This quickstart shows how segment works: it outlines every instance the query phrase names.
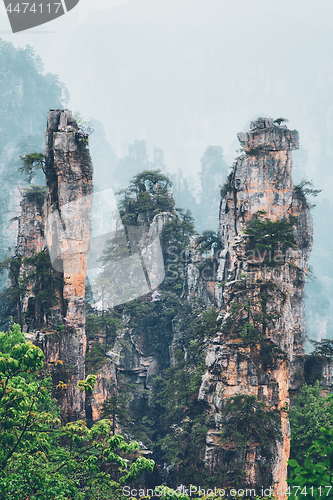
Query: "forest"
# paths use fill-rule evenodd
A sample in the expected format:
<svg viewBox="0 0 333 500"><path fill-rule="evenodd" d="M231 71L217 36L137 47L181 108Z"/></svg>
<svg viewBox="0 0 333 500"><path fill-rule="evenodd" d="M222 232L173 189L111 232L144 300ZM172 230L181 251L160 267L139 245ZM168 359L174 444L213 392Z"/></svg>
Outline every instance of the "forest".
<svg viewBox="0 0 333 500"><path fill-rule="evenodd" d="M270 487L269 472L275 441L281 438L281 421L278 413L268 409L266 404L251 395L238 395L228 400L221 413L222 423L218 441L221 448L228 444L229 453L240 453L243 459L234 461L235 468L230 471L222 464L212 472L204 463L204 448L208 429L215 423L207 405L198 399L208 344L221 327L221 319L216 308L208 308L198 299L189 301L182 292L186 260L177 262L166 276L154 300L144 301L144 297L102 312L94 309L87 289L87 337L90 346L86 356L86 380L79 382L79 389L85 392L87 400L93 396L96 375L109 360L105 355L119 343L129 342L122 332L144 329L149 332L150 349L159 354L160 374L149 382L149 387L134 382L123 372L117 376L117 389L103 402L99 420L92 422L90 408L86 408L87 421L62 422L57 400L67 387L61 359L50 365L39 348L27 341L21 331L23 320L17 316L18 295L24 295L28 279L34 283L35 307L33 316L36 324L42 324L57 298L53 290L56 283L54 270L43 253L34 258L43 259L35 268L41 279L31 273L5 292L14 325L0 337L1 355L1 498L21 499L25 494L30 498L129 498L125 485L131 485L130 490L145 492L144 498L156 498L145 491L155 489L159 498L190 498L178 485L200 484L203 489L213 491L217 484L221 487L246 485L245 457L251 448L256 447L258 461L266 479L263 487ZM321 370L310 369L304 384L288 410L291 428L290 484L306 488L331 486L332 463L333 415L332 396L321 391ZM200 266L219 250L216 235L207 230L198 236L190 213L176 208L169 179L158 171L146 170L134 176L127 190L122 192L119 207L122 220L132 225L149 224L159 212L169 212L175 216L164 225L161 237L164 260L168 259L169 242L173 241L173 255L186 254L193 236L200 259L196 265ZM295 244L292 230L286 226L277 231L276 224L258 218L248 232L249 245L262 245L261 238L268 233L272 235L271 240L265 239L264 250L280 244L290 247ZM330 341L314 342L314 351L305 357L312 367L333 356ZM246 322L240 333L247 345L256 343L256 322L250 327ZM104 265L117 258L117 235L110 243L104 257ZM236 333L237 321L225 323L229 335ZM266 355L266 369L273 360ZM58 325L60 334L66 329ZM170 356L170 340L174 342ZM249 300L246 308L254 307ZM258 312L263 313L263 301ZM104 335L103 345L98 339ZM199 498L213 498L210 494Z"/></svg>
<svg viewBox="0 0 333 500"><path fill-rule="evenodd" d="M222 146L207 144L201 154L197 194L191 187L191 179L181 171L169 173L162 148L154 147L151 160L146 140L134 140L120 158L108 142L102 123L66 111L70 97L66 86L54 75L44 71L42 62L29 45L24 50L0 39L0 182L0 261L1 279L0 312L0 500L91 500L136 498L171 500L208 499L237 497L276 498L333 498L333 428L331 310L330 285L317 249L313 268L308 263L312 246L312 220L326 212L325 200L312 204L321 191L310 179L298 178L298 162L294 161L294 181L291 173L292 150L298 149L298 132L289 129L287 118L257 118L237 137L241 145L237 157L229 169ZM99 255L97 279L85 263L84 292L75 296L79 272L65 273L69 251L55 258L47 241L47 218L58 210L65 219L65 205L89 196L108 189L114 193L116 215L107 212L112 203L92 217L92 236L96 219L107 214L111 229L94 243ZM52 129L49 111L66 114L67 128L58 123ZM145 286L127 301L119 299L137 289L140 276ZM317 333L319 318L325 318L325 337ZM252 145L264 129L267 145ZM162 258L163 276L159 283L155 263ZM328 246L315 234L314 241L326 253ZM326 217L319 231L326 232L330 220ZM79 203L74 219L83 220ZM121 260L132 257L127 267ZM47 120L47 150L44 139ZM71 218L62 224L70 228ZM94 174L89 171L92 158Z"/></svg>

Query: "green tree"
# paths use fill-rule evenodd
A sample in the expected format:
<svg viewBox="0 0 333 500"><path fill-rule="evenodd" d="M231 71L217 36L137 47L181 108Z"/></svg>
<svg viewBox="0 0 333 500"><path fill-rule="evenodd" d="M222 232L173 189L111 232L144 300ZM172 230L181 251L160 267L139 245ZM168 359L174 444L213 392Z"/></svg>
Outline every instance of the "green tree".
<svg viewBox="0 0 333 500"><path fill-rule="evenodd" d="M303 206L312 208L311 207L308 203L307 198L307 196L311 196L316 197L323 190L319 189L315 189L314 186L313 182L311 179L310 181L303 179L300 183L294 186L295 191L297 195L300 199L302 203ZM314 206L313 204L312 207Z"/></svg>
<svg viewBox="0 0 333 500"><path fill-rule="evenodd" d="M65 306L62 300L62 294L64 283L63 275L53 269L50 259L49 253L46 249L36 253L30 257L22 258L6 258L0 264L0 272L9 269L10 286L5 288L1 294L2 304L2 319L8 319L11 315L22 327L25 321L28 325L34 324L43 325L52 307L59 304L63 311ZM25 297L30 295L26 310L23 314L22 310L22 304Z"/></svg>
<svg viewBox="0 0 333 500"><path fill-rule="evenodd" d="M206 479L203 453L208 429L206 404L198 401L198 394L204 372L206 368L204 361L207 343L217 334L217 319L218 313L214 308L207 311L200 311L200 315L192 313L188 325L183 321L184 334L183 345L178 347L175 353L175 364L166 370L161 384L156 396L156 402L163 410L160 422L161 436L158 443L166 462L172 464L171 469L177 483L188 483Z"/></svg>
<svg viewBox="0 0 333 500"><path fill-rule="evenodd" d="M133 226L147 224L151 223L154 217L161 212L172 212L174 209L174 201L170 190L172 185L170 179L161 173L160 170L152 171L146 170L134 176L130 183L128 188L120 191L119 194L122 194L122 198L119 204L119 209L122 221L126 225Z"/></svg>
<svg viewBox="0 0 333 500"><path fill-rule="evenodd" d="M333 494L332 490L333 484L333 429L326 429L322 426L319 436L310 447L307 452L303 465L299 465L298 460L292 459L287 462L291 469L291 476L287 481L291 485L289 498L296 499L320 499L324 497L329 499L333 499Z"/></svg>
<svg viewBox="0 0 333 500"><path fill-rule="evenodd" d="M196 247L197 247L200 254L204 254L213 250L215 254L215 252L219 245L219 240L217 234L213 231L209 230L205 230L196 240Z"/></svg>
<svg viewBox="0 0 333 500"><path fill-rule="evenodd" d="M36 170L42 170L45 174L45 155L41 153L33 152L35 153L26 154L23 156L20 155L19 157L22 162L22 166L19 169L20 173L26 175L26 181L30 184L33 178L36 174Z"/></svg>
<svg viewBox="0 0 333 500"><path fill-rule="evenodd" d="M129 351L138 338L143 342L145 354L156 357L160 372L164 376L153 379L149 374L140 384L136 384L125 369L123 387L119 385L117 395L105 403L105 415L115 422L122 420L121 427L154 452L160 463L173 463L173 477L180 481L194 480L198 473L203 474L204 443L207 430L205 406L197 400L204 368L205 345L216 332L217 311L213 310L207 311L195 301L189 303L184 294L185 270L191 238L195 233L193 218L189 212L176 208L170 189L171 181L158 171L145 171L135 176L127 189L121 192L120 213L125 230L110 241L103 260L106 267L110 261L122 259L125 252L138 251L138 241L134 241L128 228L134 226L140 238L145 236L155 215L164 212L170 213L159 236L165 265L165 278L158 288L157 296L148 295L103 312L104 318L118 318L117 330L122 332L116 341L121 350L119 361L120 368L125 367ZM87 322L92 337L96 325L101 324L101 313L90 310ZM123 410L128 413L134 424L127 422ZM99 346L95 353L102 357L102 350ZM173 339L178 349L171 347ZM131 391L131 401L125 396ZM177 432L180 428L184 429L184 434ZM87 358L91 362L90 352ZM176 360L176 366L171 366Z"/></svg>
<svg viewBox="0 0 333 500"><path fill-rule="evenodd" d="M281 424L281 417L279 412L269 408L267 404L257 400L256 396L252 395L242 395L240 394L229 398L225 401L222 412L220 439L220 448L223 456L224 453L232 453L238 458L234 461L233 470L231 470L227 480L240 481L244 484L246 480L246 463L248 451L256 449L257 464L262 466L263 481L271 485L272 461L277 442L282 439Z"/></svg>
<svg viewBox="0 0 333 500"><path fill-rule="evenodd" d="M121 394L116 393L110 396L103 402L101 414L102 418L109 418L112 423L112 433L114 436L116 427L118 424L122 427L127 424L131 421L127 408L128 404L128 400Z"/></svg>
<svg viewBox="0 0 333 500"><path fill-rule="evenodd" d="M50 500L72 500L123 498L121 486L132 482L143 472L152 470L154 463L141 455L138 444L134 442L127 443L121 435L112 435L112 422L107 419L101 420L89 429L84 421L77 421L61 426L57 409L51 397L50 378L44 368L44 356L41 350L29 342L25 342L18 326L14 325L12 333L0 333L0 500L21 500L22 498ZM88 376L86 380L79 383L80 388L85 391L91 391L96 380L95 376Z"/></svg>
<svg viewBox="0 0 333 500"><path fill-rule="evenodd" d="M292 227L292 221L282 220L271 221L271 220L265 217L266 212L262 211L258 211L252 218L248 226L244 231L244 234L248 236L246 246L248 251L255 250L263 253L268 264L273 266L280 262L284 262L284 256L282 259L278 259L276 253L278 250L282 255L290 248L294 248L296 243Z"/></svg>
<svg viewBox="0 0 333 500"><path fill-rule="evenodd" d="M223 421L221 436L221 444L231 443L233 447L243 450L244 454L249 447L255 443L259 443L267 454L271 454L270 447L278 441L282 437L281 428L281 419L280 414L273 410L270 410L265 403L257 400L256 396L252 395L238 395L228 398L224 405L222 413Z"/></svg>
<svg viewBox="0 0 333 500"><path fill-rule="evenodd" d="M300 395L296 398L294 403L289 410L289 416L291 431L291 458L296 460L301 463L306 458L308 449L320 436L320 429L323 427L328 428L332 428L333 422L333 403L332 396L327 396L321 395L321 388L317 380L313 387L307 384L303 385Z"/></svg>

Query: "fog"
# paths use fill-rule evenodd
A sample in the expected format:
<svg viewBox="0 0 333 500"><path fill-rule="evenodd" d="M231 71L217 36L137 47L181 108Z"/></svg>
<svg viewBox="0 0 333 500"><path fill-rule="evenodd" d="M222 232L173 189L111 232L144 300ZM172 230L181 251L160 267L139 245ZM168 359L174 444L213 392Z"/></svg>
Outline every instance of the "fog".
<svg viewBox="0 0 333 500"><path fill-rule="evenodd" d="M265 0L139 0L81 0L77 7L62 17L45 25L12 35L3 5L0 14L0 38L21 47L30 44L43 60L46 72L54 72L67 87L71 96L69 108L102 123L106 139L119 158L125 154L128 146L136 140L146 140L150 157L154 147L163 148L168 171L175 173L180 169L193 179L192 184L195 189L201 159L208 145L222 145L227 162L230 166L239 146L236 136L237 132L247 130L251 119L260 116L283 117L289 119L288 127L299 131L301 150L293 153L295 160L295 183L304 178L313 179L315 187L323 190L313 211L315 219L315 242L312 260L319 287L328 299L333 289L333 272L329 271L331 256L329 212L333 180L333 5L330 0L300 0L272 2Z"/></svg>
<svg viewBox="0 0 333 500"><path fill-rule="evenodd" d="M120 155L136 139L145 139L150 149L157 145L165 150L166 162L172 171L181 166L187 173L199 170L199 160L208 144L221 144L230 163L238 147L236 133L247 128L249 121L256 115L288 118L290 127L299 130L302 144L308 151L307 173L319 181L325 176L325 185L332 174L326 171L332 151L332 126L330 94L333 80L332 50L333 6L330 1L282 1L278 3L262 0L229 2L222 0L136 0L124 2L81 0L77 7L64 16L43 26L17 34L8 34L9 24L5 17L1 21L1 37L17 46L31 45L42 58L47 71L58 74L71 94L70 107L104 123L108 140Z"/></svg>

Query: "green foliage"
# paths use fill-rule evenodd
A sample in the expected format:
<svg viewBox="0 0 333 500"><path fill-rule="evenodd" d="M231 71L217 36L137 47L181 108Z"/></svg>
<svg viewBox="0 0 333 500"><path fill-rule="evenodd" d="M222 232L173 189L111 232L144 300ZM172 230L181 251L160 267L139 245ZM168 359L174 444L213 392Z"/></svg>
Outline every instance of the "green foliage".
<svg viewBox="0 0 333 500"><path fill-rule="evenodd" d="M289 411L289 417L291 429L291 458L296 459L299 463L303 462L307 455L307 451L312 444L320 437L320 427L332 428L333 422L333 405L332 396L325 396L321 395L321 390L318 380L313 387L307 384L303 385L300 395L295 400Z"/></svg>
<svg viewBox="0 0 333 500"><path fill-rule="evenodd" d="M114 436L115 430L117 425L123 426L131 422L127 407L128 405L128 398L125 397L123 391L121 395L117 393L114 394L109 397L103 402L101 414L102 418L109 418L112 423L112 432Z"/></svg>
<svg viewBox="0 0 333 500"><path fill-rule="evenodd" d="M21 279L20 272L22 261L21 257L16 258L6 257L0 264L0 272L1 274L7 271L10 277L11 286L5 288L0 294L0 305L1 317L3 321L12 321L12 319L22 325L22 299L26 291Z"/></svg>
<svg viewBox="0 0 333 500"><path fill-rule="evenodd" d="M36 200L38 204L43 204L45 197L47 193L47 188L43 186L37 186L32 184L29 188L25 188L23 191L23 195L26 199L31 200Z"/></svg>
<svg viewBox="0 0 333 500"><path fill-rule="evenodd" d="M170 488L163 486L158 486L153 490L156 492L156 496L162 500L190 500L188 496L179 491L176 491Z"/></svg>
<svg viewBox="0 0 333 500"><path fill-rule="evenodd" d="M301 201L303 206L305 207L309 207L308 201L307 200L307 196L311 196L315 197L323 190L319 189L319 190L314 188L314 185L312 180L308 181L308 180L303 179L299 184L294 186L295 191Z"/></svg>
<svg viewBox="0 0 333 500"><path fill-rule="evenodd" d="M292 228L293 221L280 220L272 221L265 217L266 212L262 211L258 211L253 217L248 226L244 231L244 234L248 236L246 247L248 251L256 250L264 254L265 263L274 266L284 262L284 258L276 259L277 251L282 257L288 249L295 248L296 243Z"/></svg>
<svg viewBox="0 0 333 500"><path fill-rule="evenodd" d="M307 340L314 346L314 350L308 354L304 356L304 370L305 380L307 384L313 385L317 381L321 381L323 378L323 373L325 365L329 366L333 357L333 341L329 339L323 339L320 341L316 341L308 338Z"/></svg>
<svg viewBox="0 0 333 500"><path fill-rule="evenodd" d="M112 346L116 338L118 329L122 328L121 316L116 310L104 311L95 310L88 299L86 302L86 311L87 315L86 322L86 333L89 340L94 339L98 335L105 335L106 339L106 344ZM87 299L87 292L86 297Z"/></svg>
<svg viewBox="0 0 333 500"><path fill-rule="evenodd" d="M256 396L252 395L237 395L227 399L224 405L222 412L220 439L220 445L222 449L233 450L242 453L242 458L236 461L232 476L229 475L229 480L244 482L246 477L244 473L246 456L248 451L255 448L258 456L262 458L260 462L263 467L270 467L276 444L282 438L280 413L270 409L266 403L257 400Z"/></svg>
<svg viewBox="0 0 333 500"><path fill-rule="evenodd" d="M333 499L333 492L331 492L333 485L333 429L327 429L321 427L319 436L308 450L303 466L299 464L297 460L292 459L287 462L291 469L291 476L288 481L292 488L290 498L296 499L307 498L319 499L323 497Z"/></svg>
<svg viewBox="0 0 333 500"><path fill-rule="evenodd" d="M105 355L106 351L106 346L102 345L99 341L95 341L92 345L88 352L87 351L85 360L86 366L86 371L89 373L96 373L101 366L107 359Z"/></svg>
<svg viewBox="0 0 333 500"><path fill-rule="evenodd" d="M269 146L270 145L261 145L256 148L251 148L247 150L245 150L245 153L249 156L253 156L257 158L262 154L264 154L270 151Z"/></svg>
<svg viewBox="0 0 333 500"><path fill-rule="evenodd" d="M64 284L63 275L54 271L50 259L48 248L28 258L24 258L23 261L25 271L21 279L21 287L27 291L30 287L33 294L33 298L29 302L26 314L26 320L31 321L36 321L40 324L44 323L45 319L51 308L59 303L59 298L61 295Z"/></svg>
<svg viewBox="0 0 333 500"><path fill-rule="evenodd" d="M246 450L251 446L257 444L261 445L266 454L271 454L270 446L274 445L276 442L282 438L281 427L281 418L279 413L274 410L270 410L265 403L257 400L256 396L252 395L237 395L227 399L222 410L223 422L221 434L221 442L222 446L228 443L237 449Z"/></svg>
<svg viewBox="0 0 333 500"><path fill-rule="evenodd" d="M34 324L43 325L52 308L56 305L60 305L64 310L64 305L61 298L64 284L63 275L54 270L51 263L48 250L46 249L28 258L6 258L0 264L0 273L9 268L10 284L1 294L2 304L1 319L8 319L11 315L22 326L24 321L29 325ZM24 298L32 291L32 295L29 299L26 311L23 314L22 307Z"/></svg>
<svg viewBox="0 0 333 500"><path fill-rule="evenodd" d="M217 334L217 319L218 313L214 308L201 313L198 317L191 321L190 329L192 333L190 341L186 342L186 334L184 350L178 349L175 354L176 361L175 365L166 370L162 381L156 395L156 402L162 411L162 416L159 423L161 430L168 429L162 433L158 443L161 449L165 461L172 464L171 469L178 483L188 484L199 479L206 479L203 460L203 451L208 429L207 422L207 408L197 400L203 374L206 368L204 363L205 351L208 342Z"/></svg>
<svg viewBox="0 0 333 500"><path fill-rule="evenodd" d="M173 216L171 220L167 221L162 231L160 239L166 271L166 275L163 284L163 289L167 290L180 296L183 294L184 287L185 269L190 239L195 233L193 217L190 212L177 209L177 213Z"/></svg>
<svg viewBox="0 0 333 500"><path fill-rule="evenodd" d="M19 157L22 162L22 166L19 169L20 173L26 175L26 181L30 184L33 178L36 174L36 170L41 170L45 173L45 155L41 153L33 152L35 153L26 154L23 156L20 155Z"/></svg>
<svg viewBox="0 0 333 500"><path fill-rule="evenodd" d="M237 299L231 303L230 309L222 324L222 332L232 338L241 338L245 345L251 345L252 349L252 360L255 364L260 366L263 370L274 369L278 360L284 358L285 355L278 345L273 342L268 335L275 326L276 322L279 317L279 312L268 311L267 305L271 297L278 292L277 287L272 281L263 281L252 286L252 288L244 282L240 282L240 287Z"/></svg>
<svg viewBox="0 0 333 500"><path fill-rule="evenodd" d="M0 352L4 353L8 353L14 345L18 344L22 344L25 340L23 333L22 333L19 325L14 323L10 331L6 332L0 332Z"/></svg>
<svg viewBox="0 0 333 500"><path fill-rule="evenodd" d="M179 295L183 293L184 277L184 262L183 257L191 237L195 233L192 215L180 209L175 209L174 201L170 191L171 181L159 171L144 171L133 178L128 189L121 191L122 198L119 204L121 218L125 228L118 231L109 242L101 260L105 270L101 273L100 282L101 288L106 284L111 295L113 293L110 284L109 272L113 269L114 261L128 257L129 253L136 253L141 256L140 241L147 236L150 224L158 213L168 212L170 218L165 223L160 238L166 270L166 278L163 284L163 288ZM127 280L120 280L114 286L118 294L120 285L126 293ZM135 231L131 230L131 226L135 226Z"/></svg>
<svg viewBox="0 0 333 500"><path fill-rule="evenodd" d="M123 197L119 204L119 209L123 224L133 226L151 223L155 215L164 212L170 212L174 210L174 201L170 191L172 184L168 177L160 173L160 169L153 171L144 171L134 176L130 183L128 188L119 192Z"/></svg>
<svg viewBox="0 0 333 500"><path fill-rule="evenodd" d="M36 434L43 431L45 421L49 421L50 415L44 411L36 417L39 407L39 402L48 399L48 393L43 378L39 381L27 376L31 372L35 372L42 368L44 363L44 356L41 350L29 342L25 343L20 334L19 326L15 324L13 332L7 334L1 333L0 372L0 459L1 468L5 469L14 452L21 450L27 451L33 447L35 440L40 438ZM13 345L14 341L20 342Z"/></svg>
<svg viewBox="0 0 333 500"><path fill-rule="evenodd" d="M331 359L333 356L333 340L329 339L323 339L319 341L316 341L312 339L309 339L309 342L314 346L314 350L311 354L322 357L329 358Z"/></svg>
<svg viewBox="0 0 333 500"><path fill-rule="evenodd" d="M95 375L91 374L90 374L85 378L87 379L78 382L78 388L84 392L92 392L94 389L96 382L97 378Z"/></svg>
<svg viewBox="0 0 333 500"><path fill-rule="evenodd" d="M229 177L226 182L221 186L220 193L221 198L224 198L226 195L229 189Z"/></svg>
<svg viewBox="0 0 333 500"><path fill-rule="evenodd" d="M216 233L215 232L210 230L205 230L196 240L196 247L201 255L202 254L203 254L211 251L216 249L219 243L218 237Z"/></svg>
<svg viewBox="0 0 333 500"><path fill-rule="evenodd" d="M0 483L0 500L23 500L21 498L53 500L71 500L122 499L122 485L133 482L139 475L146 471L152 471L155 462L142 457L137 442L127 443L121 435L112 435L112 422L107 419L101 420L89 429L84 421L71 422L64 426L60 425L58 414L51 396L50 380L43 370L44 355L40 349L29 342L25 343L20 333L19 327L15 324L12 334L0 334ZM91 391L97 378L90 375L86 380L79 383L81 389Z"/></svg>
<svg viewBox="0 0 333 500"><path fill-rule="evenodd" d="M317 196L323 190L319 189L314 189L313 181L312 180L308 181L303 179L298 185L294 186L294 189L300 194L304 196L309 195L313 196Z"/></svg>

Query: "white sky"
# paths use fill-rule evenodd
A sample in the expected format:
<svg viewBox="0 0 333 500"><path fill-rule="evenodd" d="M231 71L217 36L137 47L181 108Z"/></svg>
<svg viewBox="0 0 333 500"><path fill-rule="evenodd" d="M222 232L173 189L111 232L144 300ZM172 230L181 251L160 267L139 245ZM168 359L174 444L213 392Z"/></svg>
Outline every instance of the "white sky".
<svg viewBox="0 0 333 500"><path fill-rule="evenodd" d="M301 145L308 150L308 176L321 183L320 177L333 187L333 169L328 169L333 153L333 0L282 0L277 1L257 0L80 0L79 4L66 15L44 25L12 35L2 0L0 7L0 37L20 47L30 44L42 58L46 71L57 74L71 94L70 108L86 117L97 119L104 125L108 140L120 156L135 139L146 139L150 155L154 146L163 148L170 171L198 172L200 160L206 147L213 144L222 146L230 164L239 146L236 134L246 128L255 115L289 118L289 127L299 129Z"/></svg>

